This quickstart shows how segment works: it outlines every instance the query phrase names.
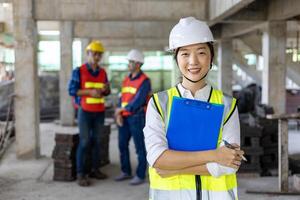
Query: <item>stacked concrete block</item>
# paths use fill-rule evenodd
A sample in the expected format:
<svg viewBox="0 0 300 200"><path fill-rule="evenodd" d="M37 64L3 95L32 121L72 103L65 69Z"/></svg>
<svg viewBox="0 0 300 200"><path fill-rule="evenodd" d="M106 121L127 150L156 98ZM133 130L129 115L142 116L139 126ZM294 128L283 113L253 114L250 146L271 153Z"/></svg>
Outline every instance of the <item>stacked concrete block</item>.
<svg viewBox="0 0 300 200"><path fill-rule="evenodd" d="M241 130L241 144L242 148L245 152L248 162L242 164L240 171L253 172L257 172L263 175L271 175L271 170L277 169L278 165L278 120L272 120L265 118L269 114L273 114L273 110L271 107L264 105L256 105L254 114L250 113L240 114Z"/></svg>
<svg viewBox="0 0 300 200"><path fill-rule="evenodd" d="M262 167L265 172L270 170L277 169L278 167L278 120L273 120L262 118L258 118L258 122L262 127L263 125L263 133L261 139L261 145L264 151L264 154L262 155L261 164Z"/></svg>
<svg viewBox="0 0 300 200"><path fill-rule="evenodd" d="M56 133L55 138L56 145L53 151L52 157L54 160L54 174L53 179L57 181L72 181L76 179L76 152L79 140L79 136L78 133L74 134L58 133Z"/></svg>
<svg viewBox="0 0 300 200"><path fill-rule="evenodd" d="M261 155L263 155L263 149L260 144L260 138L262 134L263 128L260 126L254 123L253 118L254 117L249 114L240 114L241 123L241 147L245 152L245 156L247 160L247 162L243 162L240 168L239 172L253 172L260 173L261 169Z"/></svg>
<svg viewBox="0 0 300 200"><path fill-rule="evenodd" d="M56 144L53 152L52 157L54 160L54 174L53 179L59 181L72 181L76 179L76 153L79 141L79 133L74 134L66 133L56 133L55 140ZM110 163L109 154L109 139L111 131L110 129L110 125L104 125L104 130L101 135L100 150L100 167L104 166ZM91 149L88 149L89 152L87 157L86 164L86 169L89 173L91 169Z"/></svg>
<svg viewBox="0 0 300 200"><path fill-rule="evenodd" d="M289 155L289 168L292 174L298 174L299 176L300 172L300 155L299 153L297 154Z"/></svg>

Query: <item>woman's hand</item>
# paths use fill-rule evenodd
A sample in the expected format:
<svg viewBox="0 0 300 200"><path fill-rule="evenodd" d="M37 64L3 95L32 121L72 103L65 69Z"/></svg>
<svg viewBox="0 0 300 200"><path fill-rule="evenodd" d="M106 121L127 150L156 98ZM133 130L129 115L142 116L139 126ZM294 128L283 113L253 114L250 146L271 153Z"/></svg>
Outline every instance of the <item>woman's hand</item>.
<svg viewBox="0 0 300 200"><path fill-rule="evenodd" d="M242 158L242 155L244 155L244 151L240 150L240 147L236 144L234 144L232 145L236 147L235 149L231 149L224 146L221 147L215 150L216 156L216 162L222 165L233 168L237 169L240 167Z"/></svg>

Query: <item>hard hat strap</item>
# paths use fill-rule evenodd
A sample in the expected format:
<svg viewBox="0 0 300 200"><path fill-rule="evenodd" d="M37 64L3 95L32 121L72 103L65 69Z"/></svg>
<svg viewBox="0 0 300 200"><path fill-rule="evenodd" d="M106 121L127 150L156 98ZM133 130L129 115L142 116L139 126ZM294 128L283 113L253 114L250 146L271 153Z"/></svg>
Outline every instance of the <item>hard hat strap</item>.
<svg viewBox="0 0 300 200"><path fill-rule="evenodd" d="M182 76L186 77L184 78L191 82L194 83L200 82L202 80L207 76L209 71L208 71L205 75L198 80L196 81L194 81L188 78L184 75Z"/></svg>

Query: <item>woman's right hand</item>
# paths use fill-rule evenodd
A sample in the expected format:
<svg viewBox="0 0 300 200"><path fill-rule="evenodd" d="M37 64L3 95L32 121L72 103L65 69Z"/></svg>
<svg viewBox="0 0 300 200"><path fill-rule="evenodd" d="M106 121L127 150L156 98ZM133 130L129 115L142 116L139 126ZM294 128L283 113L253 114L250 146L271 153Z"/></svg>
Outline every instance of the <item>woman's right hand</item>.
<svg viewBox="0 0 300 200"><path fill-rule="evenodd" d="M240 150L240 148L232 149L225 147L227 146L223 146L215 150L216 154L216 162L222 165L233 168L237 169L240 167L242 158L242 155L244 155L244 151Z"/></svg>

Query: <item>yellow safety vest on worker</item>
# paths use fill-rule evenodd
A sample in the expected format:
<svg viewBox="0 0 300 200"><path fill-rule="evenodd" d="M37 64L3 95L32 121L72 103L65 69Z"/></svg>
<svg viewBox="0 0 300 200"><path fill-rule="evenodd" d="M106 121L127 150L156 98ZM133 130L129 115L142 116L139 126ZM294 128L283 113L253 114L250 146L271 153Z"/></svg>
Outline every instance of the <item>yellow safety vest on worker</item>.
<svg viewBox="0 0 300 200"><path fill-rule="evenodd" d="M149 167L150 190L149 199L152 200L218 200L233 200L238 199L237 194L237 183L236 174L224 175L217 178L212 176L196 175L177 175L165 178L159 176L154 168ZM174 87L169 90L157 93L153 95L153 100L161 117L165 124L165 130L167 130L173 97L181 97L177 87ZM220 104L224 104L223 124L220 128L217 147L219 146L222 140L222 128L226 122L227 122L234 111L236 104L236 99L226 95L222 91L211 89L209 100L210 103Z"/></svg>

